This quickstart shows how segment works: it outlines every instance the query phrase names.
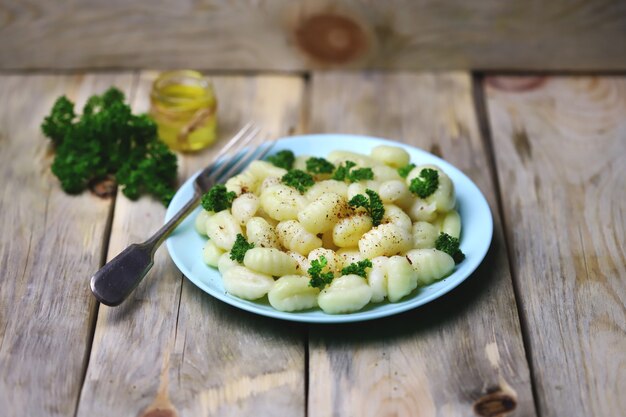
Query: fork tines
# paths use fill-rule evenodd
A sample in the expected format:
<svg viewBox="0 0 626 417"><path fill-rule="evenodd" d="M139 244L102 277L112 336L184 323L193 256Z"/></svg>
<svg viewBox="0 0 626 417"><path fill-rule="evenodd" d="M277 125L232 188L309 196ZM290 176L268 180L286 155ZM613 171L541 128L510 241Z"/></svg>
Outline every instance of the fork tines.
<svg viewBox="0 0 626 417"><path fill-rule="evenodd" d="M260 135L261 129L253 123L247 123L222 149L215 158L218 165L208 178L212 181L221 182L242 170L251 162L255 160L261 159L270 152L276 141L267 141L267 135Z"/></svg>

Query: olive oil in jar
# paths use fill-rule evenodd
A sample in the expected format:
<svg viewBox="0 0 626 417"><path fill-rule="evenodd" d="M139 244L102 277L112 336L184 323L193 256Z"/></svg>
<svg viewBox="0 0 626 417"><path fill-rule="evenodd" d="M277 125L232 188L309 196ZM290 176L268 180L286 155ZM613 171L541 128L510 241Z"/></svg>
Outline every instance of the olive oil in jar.
<svg viewBox="0 0 626 417"><path fill-rule="evenodd" d="M208 146L216 140L216 110L217 104L212 84L199 72L188 70L164 72L154 81L151 93L151 106L150 115L157 124L159 137L173 150L186 151L195 151Z"/></svg>

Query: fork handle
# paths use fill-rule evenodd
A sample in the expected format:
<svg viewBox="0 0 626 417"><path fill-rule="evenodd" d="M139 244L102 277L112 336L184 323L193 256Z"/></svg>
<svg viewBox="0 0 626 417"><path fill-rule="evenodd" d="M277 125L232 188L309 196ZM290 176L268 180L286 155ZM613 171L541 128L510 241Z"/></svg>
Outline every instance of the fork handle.
<svg viewBox="0 0 626 417"><path fill-rule="evenodd" d="M200 201L201 195L198 191L194 191L194 194L190 200L166 223L149 238L143 243L154 246L154 252L169 235L198 205Z"/></svg>
<svg viewBox="0 0 626 417"><path fill-rule="evenodd" d="M116 306L126 299L130 293L134 290L143 278L148 272L154 263L154 253L151 246L144 243L140 244L133 244L128 247L101 268L91 279L90 287L95 297L102 303L111 306Z"/></svg>
<svg viewBox="0 0 626 417"><path fill-rule="evenodd" d="M97 272L92 276L90 284L93 294L101 303L111 306L116 306L123 302L138 285L154 264L154 254L165 239L198 204L200 197L200 193L194 193L193 197L165 224L146 241L139 244L132 244L107 263Z"/></svg>

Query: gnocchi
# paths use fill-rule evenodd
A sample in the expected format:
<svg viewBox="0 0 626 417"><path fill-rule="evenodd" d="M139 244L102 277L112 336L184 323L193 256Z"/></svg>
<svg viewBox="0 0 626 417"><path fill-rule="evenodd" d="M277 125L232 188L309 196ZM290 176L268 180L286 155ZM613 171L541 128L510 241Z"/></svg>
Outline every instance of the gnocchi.
<svg viewBox="0 0 626 417"><path fill-rule="evenodd" d="M370 175L365 179L334 175L327 170L311 173L308 188L294 188L282 177L289 171L265 161L254 161L242 172L229 179L224 186L236 195L229 208L216 212L201 209L195 220L194 226L197 232L208 239L203 247L202 258L205 264L220 271L225 291L234 296L248 300L256 300L266 297L272 307L281 311L293 312L318 308L328 314L341 314L359 311L369 303L398 302L413 294L418 287L429 285L454 271L456 257L437 248L439 237L461 239L462 221L458 211L454 185L447 174L435 165L410 165L410 155L403 148L386 145L374 147L368 155L347 151L333 151L326 157L336 168L341 164L349 170L371 170ZM428 194L415 190L414 179L426 174L423 169L437 170L437 182ZM306 172L308 165L321 161L309 161L310 156L295 156L293 168ZM321 284L312 286L314 270L328 278ZM241 254L236 254L242 237L247 246ZM364 265L355 273L355 264Z"/></svg>
<svg viewBox="0 0 626 417"><path fill-rule="evenodd" d="M307 277L300 275L288 275L282 277L277 280L268 294L268 299L271 305L276 309L282 311L295 311L309 309L317 306L318 300L319 289L310 286Z"/></svg>

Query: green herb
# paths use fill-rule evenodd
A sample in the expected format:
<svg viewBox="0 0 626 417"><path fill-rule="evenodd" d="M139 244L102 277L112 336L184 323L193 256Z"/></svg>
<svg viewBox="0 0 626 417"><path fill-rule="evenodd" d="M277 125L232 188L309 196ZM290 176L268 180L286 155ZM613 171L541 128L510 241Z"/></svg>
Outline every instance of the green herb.
<svg viewBox="0 0 626 417"><path fill-rule="evenodd" d="M311 173L316 174L332 173L335 169L334 164L323 158L310 157L306 162L306 170Z"/></svg>
<svg viewBox="0 0 626 417"><path fill-rule="evenodd" d="M379 195L374 191L370 189L366 189L366 193L369 197L369 199L365 196L361 194L356 195L347 203L351 206L356 208L361 207L365 208L372 219L374 226L378 226L381 222L385 212L384 206L382 201Z"/></svg>
<svg viewBox="0 0 626 417"><path fill-rule="evenodd" d="M356 166L356 163L355 163L351 161L346 161L345 164L340 164L337 168L332 177L332 179L340 181L344 181L347 177L349 173L350 169Z"/></svg>
<svg viewBox="0 0 626 417"><path fill-rule="evenodd" d="M374 176L372 169L368 167L369 168L362 168L351 170L348 176L349 181L353 183L353 182L357 182L363 180L373 180Z"/></svg>
<svg viewBox="0 0 626 417"><path fill-rule="evenodd" d="M334 278L333 272L322 272L323 268L327 266L327 260L324 256L320 256L320 258L312 261L311 266L307 271L310 277L309 286L319 288L320 290L331 283Z"/></svg>
<svg viewBox="0 0 626 417"><path fill-rule="evenodd" d="M147 115L133 115L129 106L124 103L124 94L116 88L111 88L101 95L95 95L89 98L80 117L75 114L73 103L63 96L56 101L50 113L44 120L41 126L43 132L52 142L55 147L56 153L51 169L67 193L74 194L80 193L89 185L113 177L116 183L122 186L122 191L129 199L137 199L141 193L148 193L157 197L166 205L173 197L177 168L176 156L157 138L157 129L155 124Z"/></svg>
<svg viewBox="0 0 626 417"><path fill-rule="evenodd" d="M282 150L274 155L267 157L267 161L278 167L288 170L292 169L295 159L294 153L289 150Z"/></svg>
<svg viewBox="0 0 626 417"><path fill-rule="evenodd" d="M456 264L460 263L465 259L465 255L463 253L460 249L460 242L458 238L455 238L446 233L441 233L438 237L435 242L435 248L448 254L453 258Z"/></svg>
<svg viewBox="0 0 626 417"><path fill-rule="evenodd" d="M371 168L365 168L353 169L356 165L356 163L349 161L345 161L345 165L340 164L333 175L332 179L340 181L344 181L347 180L352 183L357 182L363 180L371 180L374 178L374 174Z"/></svg>
<svg viewBox="0 0 626 417"><path fill-rule="evenodd" d="M201 200L201 204L204 209L208 211L218 212L227 209L231 207L232 203L236 196L236 193L231 191L229 192L223 184L217 184L211 188L208 192L203 195Z"/></svg>
<svg viewBox="0 0 626 417"><path fill-rule="evenodd" d="M410 163L406 165L406 166L398 168L397 171L399 175L403 178L406 178L416 165L412 163Z"/></svg>
<svg viewBox="0 0 626 417"><path fill-rule="evenodd" d="M291 169L281 178L281 182L286 185L294 188L303 193L310 187L315 184L313 177L309 174L303 171L295 169Z"/></svg>
<svg viewBox="0 0 626 417"><path fill-rule="evenodd" d="M45 117L41 127L44 135L51 139L55 146L60 146L64 139L73 129L73 123L76 116L74 109L74 104L64 96L62 96L56 100L49 116Z"/></svg>
<svg viewBox="0 0 626 417"><path fill-rule="evenodd" d="M235 243L234 243L232 248L230 252L230 259L234 260L240 263L244 261L245 254L248 250L254 248L254 243L248 243L244 236L241 234L237 234Z"/></svg>
<svg viewBox="0 0 626 417"><path fill-rule="evenodd" d="M352 263L346 267L343 268L341 272L343 276L344 275L353 274L358 275L364 278L366 277L366 268L372 268L372 263L369 259L365 259L357 262L356 263Z"/></svg>
<svg viewBox="0 0 626 417"><path fill-rule="evenodd" d="M412 179L409 188L411 192L417 195L421 198L425 198L429 196L434 193L437 189L439 184L438 171L430 168L425 168L420 171L419 176Z"/></svg>

